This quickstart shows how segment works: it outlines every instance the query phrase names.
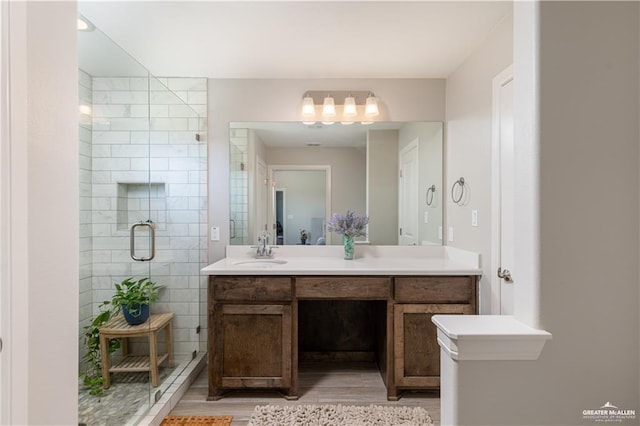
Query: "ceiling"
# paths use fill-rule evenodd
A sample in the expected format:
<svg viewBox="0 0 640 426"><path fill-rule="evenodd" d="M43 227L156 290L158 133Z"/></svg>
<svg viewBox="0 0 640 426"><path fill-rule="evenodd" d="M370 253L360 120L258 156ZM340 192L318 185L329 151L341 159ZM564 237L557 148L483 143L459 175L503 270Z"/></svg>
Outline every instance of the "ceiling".
<svg viewBox="0 0 640 426"><path fill-rule="evenodd" d="M503 18L512 12L511 1L482 2L390 1L286 1L282 2L260 1L184 1L178 2L156 1L79 2L79 11L156 76L189 76L215 78L445 78L457 68ZM104 61L108 53L97 49L94 53Z"/></svg>

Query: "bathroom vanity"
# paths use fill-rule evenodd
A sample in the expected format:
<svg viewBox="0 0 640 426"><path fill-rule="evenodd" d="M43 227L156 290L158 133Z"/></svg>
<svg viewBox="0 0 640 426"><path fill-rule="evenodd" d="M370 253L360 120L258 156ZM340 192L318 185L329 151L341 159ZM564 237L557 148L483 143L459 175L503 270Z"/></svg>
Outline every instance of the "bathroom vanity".
<svg viewBox="0 0 640 426"><path fill-rule="evenodd" d="M389 400L396 400L404 389L439 389L440 350L431 317L436 314L477 314L477 283L481 272L477 254L445 247L420 247L366 246L358 247L359 258L348 261L341 258L341 246L285 248L272 260L251 259L253 252L249 247L228 247L226 258L203 269L203 273L210 275L208 289L208 326L209 400L219 399L229 390L248 388L267 388L280 390L287 399L298 399L298 363L302 356L321 362L335 360L376 360L385 384ZM314 342L302 344L305 339L322 341L341 333L351 336L353 343L332 343L327 350L315 347L308 351ZM355 351L345 346L350 344L362 347Z"/></svg>

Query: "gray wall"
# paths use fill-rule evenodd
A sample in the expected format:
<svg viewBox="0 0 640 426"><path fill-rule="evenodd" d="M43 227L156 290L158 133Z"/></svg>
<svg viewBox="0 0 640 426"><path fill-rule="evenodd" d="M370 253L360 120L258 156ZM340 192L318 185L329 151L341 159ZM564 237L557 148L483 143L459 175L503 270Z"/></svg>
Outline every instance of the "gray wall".
<svg viewBox="0 0 640 426"><path fill-rule="evenodd" d="M398 243L398 234L399 230L398 215L398 130L370 130L367 134L367 159L368 165L367 178L368 184L367 193L368 214L370 218L368 230L368 238L371 245L394 245Z"/></svg>
<svg viewBox="0 0 640 426"><path fill-rule="evenodd" d="M515 289L515 316L534 326L540 326L553 334L537 362L460 362L458 398L460 424L527 425L577 425L594 423L583 418L583 410L596 409L609 402L626 411L640 408L639 375L639 193L639 50L640 10L637 2L524 2L515 4L515 72L516 200L522 214L516 219L517 259L525 278ZM626 424L639 424L637 417Z"/></svg>
<svg viewBox="0 0 640 426"><path fill-rule="evenodd" d="M447 122L446 124L445 185L442 193L445 198L446 226L454 228L454 241L446 241L448 245L481 253L481 264L483 274L480 284L480 312L487 314L491 312L491 280L493 276L491 269L491 248L492 234L491 230L492 198L491 188L492 103L492 79L503 70L513 63L512 49L513 31L512 19L509 17L496 27L489 37L474 52L447 80L446 103ZM450 194L452 184L461 177L465 177L465 188L468 194L468 201L462 207L453 203ZM479 227L471 227L471 212L478 209ZM443 237L448 238L446 229Z"/></svg>

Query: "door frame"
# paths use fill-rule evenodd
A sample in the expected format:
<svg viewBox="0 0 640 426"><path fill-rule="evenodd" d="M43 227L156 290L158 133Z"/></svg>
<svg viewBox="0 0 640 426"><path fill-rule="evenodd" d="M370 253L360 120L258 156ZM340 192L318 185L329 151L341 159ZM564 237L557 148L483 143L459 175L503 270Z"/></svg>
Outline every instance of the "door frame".
<svg viewBox="0 0 640 426"><path fill-rule="evenodd" d="M490 314L497 315L501 315L501 280L497 278L497 271L500 266L501 244L501 192L500 188L501 180L500 131L500 124L499 113L501 105L500 102L500 89L513 80L513 65L510 65L496 76L492 82L492 167L491 186L492 190L491 239L491 270L487 278L489 282L491 290L491 299Z"/></svg>
<svg viewBox="0 0 640 426"><path fill-rule="evenodd" d="M277 182L275 182L274 175L276 171L325 171L325 227L327 222L330 218L332 213L331 206L331 196L332 192L331 187L331 165L268 165L268 174L269 184L271 188L271 194L268 198L269 202L267 220L268 218L268 224L271 224L271 230L272 232L275 225L275 190L277 186ZM331 244L331 234L326 232L326 228L325 228L326 242L327 245ZM283 226L283 233L284 231L284 224Z"/></svg>

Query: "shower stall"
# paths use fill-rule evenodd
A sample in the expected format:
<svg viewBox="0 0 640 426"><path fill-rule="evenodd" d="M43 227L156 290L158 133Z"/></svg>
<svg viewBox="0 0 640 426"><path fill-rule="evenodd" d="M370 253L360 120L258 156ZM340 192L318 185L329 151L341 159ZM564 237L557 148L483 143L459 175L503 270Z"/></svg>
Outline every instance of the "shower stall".
<svg viewBox="0 0 640 426"><path fill-rule="evenodd" d="M80 215L80 300L79 349L81 361L86 353L86 329L99 312L99 305L113 297L116 284L128 278L147 278L161 286L158 301L151 306L151 315L173 313L171 342L166 341L165 333L158 333L158 353L163 354L172 349L173 354L159 366L157 387L150 381L150 344L148 337L133 337L126 343L127 353L117 350L110 355L111 383L101 396L91 395L80 380L79 421L86 424L122 424L137 422L165 392L171 392L171 386L187 366L204 351L204 333L200 333L200 325L205 325L206 279L198 273L207 262L207 170L206 121L207 86L205 78L157 78L90 22L81 17L87 25L79 25L78 44L79 73ZM79 373L87 370L86 362L80 362Z"/></svg>

